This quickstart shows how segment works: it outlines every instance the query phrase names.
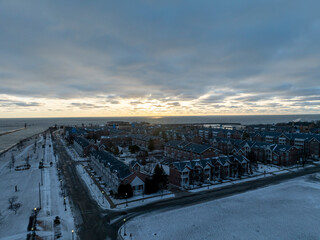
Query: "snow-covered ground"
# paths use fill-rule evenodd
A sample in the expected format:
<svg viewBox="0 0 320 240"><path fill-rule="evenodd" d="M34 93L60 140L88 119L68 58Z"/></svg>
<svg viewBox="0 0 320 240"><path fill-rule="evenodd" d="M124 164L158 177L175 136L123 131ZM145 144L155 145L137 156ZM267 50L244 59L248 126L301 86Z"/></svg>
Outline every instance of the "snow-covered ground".
<svg viewBox="0 0 320 240"><path fill-rule="evenodd" d="M281 169L277 166L271 165L267 165L259 163L257 169L255 170L261 173L267 172L265 173L271 172L278 171Z"/></svg>
<svg viewBox="0 0 320 240"><path fill-rule="evenodd" d="M124 209L136 207L147 204L153 202L163 200L163 199L174 198L175 196L174 194L170 193L163 194L155 193L153 194L141 196L135 196L131 198L129 198L127 203L126 205L126 201L122 199L120 201L118 198L118 202L116 208L119 209ZM113 201L115 200L113 199L112 199Z"/></svg>
<svg viewBox="0 0 320 240"><path fill-rule="evenodd" d="M73 218L70 210L68 197L66 200L66 212L63 202L64 201L60 193L60 185L57 174L57 170L55 166L56 160L53 151L53 147L51 138L48 133L45 140L42 136L37 139L33 138L24 143L24 147L20 150L16 147L1 156L0 161L0 189L1 193L0 198L1 211L0 222L0 239L26 239L29 219L35 208L40 208L39 197L39 187L40 185L41 205L41 209L38 213L37 218L38 221L36 234L44 239L53 239L53 221L56 216L59 216L61 220L61 227L62 239L70 239L72 229L75 229ZM18 171L7 168L13 154L15 158L15 166L25 164L26 157L29 156L30 158L29 162L31 166L30 170ZM8 209L9 205L8 198L17 196L17 203L20 203L21 205L16 214L11 210ZM41 179L41 169L39 169L39 161L43 159L45 168L42 169L42 182ZM34 152L34 142L37 141L36 151ZM14 192L17 185L18 191ZM52 161L52 166L49 165Z"/></svg>
<svg viewBox="0 0 320 240"><path fill-rule="evenodd" d="M126 223L126 231L127 235L124 239L182 239L188 239L192 240L199 239L241 239L245 240L256 239L319 239L320 233L320 178L310 175L304 177L256 190L225 198L168 212L146 214L133 219ZM123 226L120 230L122 237L124 232ZM130 232L133 236L130 238Z"/></svg>

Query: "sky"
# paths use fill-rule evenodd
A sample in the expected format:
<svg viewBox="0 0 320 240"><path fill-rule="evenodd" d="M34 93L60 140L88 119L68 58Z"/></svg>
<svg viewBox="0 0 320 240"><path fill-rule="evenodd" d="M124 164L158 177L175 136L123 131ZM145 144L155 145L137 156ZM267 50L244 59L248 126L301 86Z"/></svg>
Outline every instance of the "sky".
<svg viewBox="0 0 320 240"><path fill-rule="evenodd" d="M148 0L122 1L42 0L0 0L0 117L49 117L146 116L197 115L244 115L267 114L320 114L320 13L320 1L316 0L249 0L209 1L169 0L154 1Z"/></svg>

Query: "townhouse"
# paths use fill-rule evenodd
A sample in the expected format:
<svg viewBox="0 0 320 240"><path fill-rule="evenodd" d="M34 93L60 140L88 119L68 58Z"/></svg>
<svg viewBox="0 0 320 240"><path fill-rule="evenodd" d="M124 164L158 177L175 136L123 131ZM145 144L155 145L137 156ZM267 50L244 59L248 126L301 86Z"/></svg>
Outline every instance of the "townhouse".
<svg viewBox="0 0 320 240"><path fill-rule="evenodd" d="M300 163L300 156L299 149L294 146L286 145L280 145L276 144L275 146L272 146L272 164L283 166L287 166Z"/></svg>
<svg viewBox="0 0 320 240"><path fill-rule="evenodd" d="M171 140L164 145L164 156L171 159L178 160L184 160L201 159L210 157L214 157L219 155L219 150L215 149L210 145L193 143L189 142L175 140Z"/></svg>
<svg viewBox="0 0 320 240"><path fill-rule="evenodd" d="M316 159L320 159L320 135L316 135L312 137L309 142L309 147L310 151L309 149L310 156Z"/></svg>
<svg viewBox="0 0 320 240"><path fill-rule="evenodd" d="M194 185L211 182L212 181L218 181L223 179L240 177L241 175L248 174L248 170L249 160L243 156L224 156L220 157L216 157L203 159L199 159L186 161L178 161L170 163L166 162L169 167L169 174L168 179L170 184L180 187L188 188L192 185Z"/></svg>
<svg viewBox="0 0 320 240"><path fill-rule="evenodd" d="M148 147L151 141L153 144L154 150L159 150L163 148L163 142L162 138L154 136L138 134L134 134L136 135L132 135L132 145L136 145L140 147L140 148L144 150L148 150Z"/></svg>
<svg viewBox="0 0 320 240"><path fill-rule="evenodd" d="M295 164L299 162L300 162L300 158L299 149L294 146L288 145L271 144L269 143L256 142L252 147L253 154L254 156L254 160L259 161L266 163L271 163L277 165L283 166L287 166Z"/></svg>
<svg viewBox="0 0 320 240"><path fill-rule="evenodd" d="M151 176L141 172L134 168L131 168L123 162L119 160L111 154L105 151L93 151L91 154L91 161L90 165L99 176L100 176L102 181L106 183L108 188L114 192L117 192L120 184L130 184L133 190L133 195L143 194L145 187L145 180Z"/></svg>
<svg viewBox="0 0 320 240"><path fill-rule="evenodd" d="M74 140L74 144L73 142L74 148L79 155L79 156L84 157L88 156L89 153L91 149L96 148L94 149L98 148L93 144L92 144L86 139L82 137L75 137Z"/></svg>

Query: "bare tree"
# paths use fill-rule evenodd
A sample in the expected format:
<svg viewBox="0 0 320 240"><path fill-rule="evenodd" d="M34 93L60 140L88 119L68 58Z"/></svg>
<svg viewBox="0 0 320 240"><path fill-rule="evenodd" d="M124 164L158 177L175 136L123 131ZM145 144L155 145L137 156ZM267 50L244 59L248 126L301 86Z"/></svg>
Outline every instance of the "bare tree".
<svg viewBox="0 0 320 240"><path fill-rule="evenodd" d="M1 210L0 213L0 224L4 223L3 222L4 216L3 217Z"/></svg>
<svg viewBox="0 0 320 240"><path fill-rule="evenodd" d="M15 203L14 205L13 203L13 208L12 209L14 212L16 214L18 210L21 206L21 203Z"/></svg>
<svg viewBox="0 0 320 240"><path fill-rule="evenodd" d="M8 209L12 210L16 214L18 210L21 206L21 203L16 203L18 199L18 197L17 196L13 196L8 199L9 204L9 208Z"/></svg>
<svg viewBox="0 0 320 240"><path fill-rule="evenodd" d="M13 154L11 156L11 162L13 168L15 165L15 158Z"/></svg>
<svg viewBox="0 0 320 240"><path fill-rule="evenodd" d="M10 168L10 172L11 172L12 166L12 162L9 162L8 166L7 166L9 170Z"/></svg>
<svg viewBox="0 0 320 240"><path fill-rule="evenodd" d="M23 145L23 141L21 139L18 143L17 148L18 146L18 150L19 148L20 150Z"/></svg>
<svg viewBox="0 0 320 240"><path fill-rule="evenodd" d="M30 165L29 162L29 155L28 155L25 160L26 165L29 166Z"/></svg>
<svg viewBox="0 0 320 240"><path fill-rule="evenodd" d="M34 147L33 146L34 154L36 152L37 142L37 140L35 140Z"/></svg>
<svg viewBox="0 0 320 240"><path fill-rule="evenodd" d="M17 201L18 197L17 196L13 196L8 199L9 205L9 209L13 208L13 204Z"/></svg>

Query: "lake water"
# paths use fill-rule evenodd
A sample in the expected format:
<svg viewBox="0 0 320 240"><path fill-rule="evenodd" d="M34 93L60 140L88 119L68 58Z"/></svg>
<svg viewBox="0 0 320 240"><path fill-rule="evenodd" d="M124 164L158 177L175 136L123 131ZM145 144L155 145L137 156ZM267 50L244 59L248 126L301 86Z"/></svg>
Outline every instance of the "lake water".
<svg viewBox="0 0 320 240"><path fill-rule="evenodd" d="M320 120L320 114L315 115L280 115L238 116L193 116L171 117L114 117L92 118L38 118L0 119L0 133L3 132L24 127L25 122L27 124L27 128L23 130L13 133L1 136L0 137L0 151L5 149L16 143L20 140L41 132L54 125L77 125L86 124L84 125L93 124L104 124L109 121L116 121L139 122L143 121L157 124L202 123L240 123L244 125L251 124L268 124L293 121L313 121Z"/></svg>

